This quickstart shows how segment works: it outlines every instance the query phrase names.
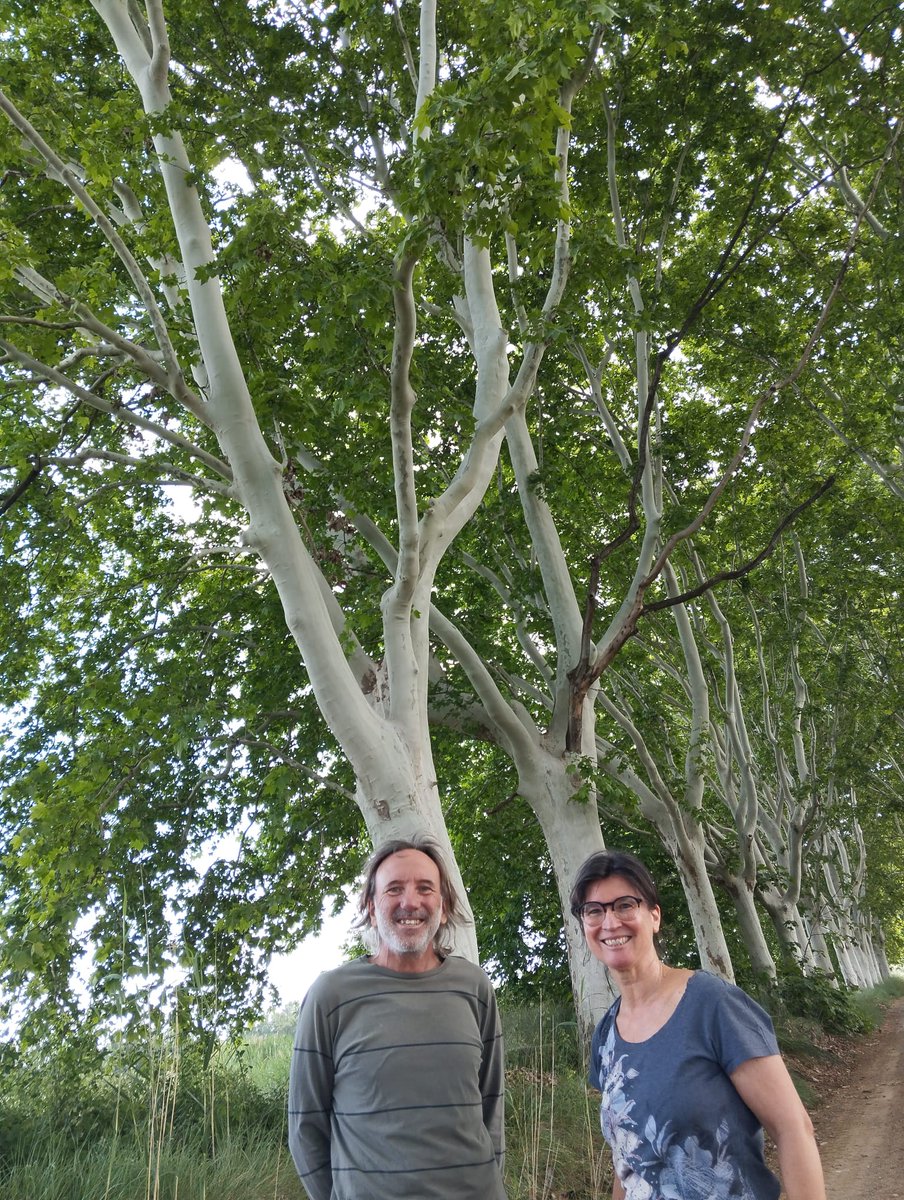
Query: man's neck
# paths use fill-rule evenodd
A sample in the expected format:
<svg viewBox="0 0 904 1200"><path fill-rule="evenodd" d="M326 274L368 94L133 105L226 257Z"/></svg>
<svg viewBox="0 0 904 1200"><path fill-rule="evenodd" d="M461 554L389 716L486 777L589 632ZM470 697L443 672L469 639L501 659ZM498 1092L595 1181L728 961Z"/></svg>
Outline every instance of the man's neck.
<svg viewBox="0 0 904 1200"><path fill-rule="evenodd" d="M416 954L395 952L385 945L381 945L377 953L371 956L370 961L374 964L401 973L422 973L437 969L443 961L437 954L432 946L420 953Z"/></svg>

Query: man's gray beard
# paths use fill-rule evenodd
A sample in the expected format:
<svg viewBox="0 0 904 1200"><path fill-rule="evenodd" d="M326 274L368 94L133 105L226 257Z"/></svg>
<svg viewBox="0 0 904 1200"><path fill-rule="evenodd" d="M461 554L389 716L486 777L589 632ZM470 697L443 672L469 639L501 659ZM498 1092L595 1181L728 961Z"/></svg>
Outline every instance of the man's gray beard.
<svg viewBox="0 0 904 1200"><path fill-rule="evenodd" d="M441 924L441 912L436 912L431 920L423 927L419 937L405 939L398 934L391 918L377 909L375 916L380 943L395 954L422 954L432 945Z"/></svg>

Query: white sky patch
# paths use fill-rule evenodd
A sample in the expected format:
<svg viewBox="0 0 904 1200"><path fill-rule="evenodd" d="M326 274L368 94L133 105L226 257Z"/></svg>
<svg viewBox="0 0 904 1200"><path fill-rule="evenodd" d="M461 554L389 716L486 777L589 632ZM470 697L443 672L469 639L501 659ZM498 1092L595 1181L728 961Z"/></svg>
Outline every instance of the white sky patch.
<svg viewBox="0 0 904 1200"><path fill-rule="evenodd" d="M217 186L216 202L227 206L233 202L238 194L249 195L255 190L255 186L243 164L238 160L229 156L212 169L211 174Z"/></svg>
<svg viewBox="0 0 904 1200"><path fill-rule="evenodd" d="M287 954L272 956L269 969L269 980L278 991L280 1006L299 1004L310 986L322 972L338 966L348 958L344 947L353 939L352 923L356 914L356 903L351 899L339 915L324 911L322 931L318 934L305 939L295 950Z"/></svg>
<svg viewBox="0 0 904 1200"><path fill-rule="evenodd" d="M187 526L192 526L201 514L201 509L194 491L190 486L174 483L166 483L161 486L162 492L166 495L171 504L171 510L180 522Z"/></svg>
<svg viewBox="0 0 904 1200"><path fill-rule="evenodd" d="M773 109L781 105L783 101L781 96L771 90L763 79L757 78L755 86L755 95L758 102L765 107L769 109Z"/></svg>

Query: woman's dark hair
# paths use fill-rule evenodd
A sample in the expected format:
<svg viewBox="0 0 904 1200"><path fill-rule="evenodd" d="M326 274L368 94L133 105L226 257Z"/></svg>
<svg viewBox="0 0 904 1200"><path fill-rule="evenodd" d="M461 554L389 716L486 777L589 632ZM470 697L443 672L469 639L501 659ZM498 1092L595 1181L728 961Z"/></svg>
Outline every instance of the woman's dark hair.
<svg viewBox="0 0 904 1200"><path fill-rule="evenodd" d="M386 859L399 852L413 850L423 853L433 861L438 870L445 923L439 926L434 942L434 949L441 958L453 952L456 927L462 923L462 909L443 855L437 842L428 835L416 835L409 839L396 839L387 841L378 846L365 865L364 883L358 902L359 915L352 926L360 930L365 941L373 941L374 945L367 948L376 950L377 935L371 928L369 905L375 899L376 875L379 868Z"/></svg>
<svg viewBox="0 0 904 1200"><path fill-rule="evenodd" d="M652 908L660 905L658 890L652 875L642 861L630 853L616 850L598 851L588 857L579 869L570 894L570 908L572 915L579 919L579 910L585 899L587 891L594 882L616 875L623 877L631 882L648 907Z"/></svg>

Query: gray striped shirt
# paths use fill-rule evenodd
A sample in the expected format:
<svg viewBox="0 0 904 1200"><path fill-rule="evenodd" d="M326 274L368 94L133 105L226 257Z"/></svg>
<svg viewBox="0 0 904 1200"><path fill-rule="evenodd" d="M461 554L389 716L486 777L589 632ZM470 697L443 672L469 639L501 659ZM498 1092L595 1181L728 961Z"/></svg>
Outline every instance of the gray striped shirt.
<svg viewBox="0 0 904 1200"><path fill-rule="evenodd" d="M503 1140L503 1055L501 1031L492 985L481 968L455 955L427 973L398 973L361 958L321 975L307 993L299 1014L289 1089L289 1147L310 1200L505 1200L502 1178Z"/></svg>

